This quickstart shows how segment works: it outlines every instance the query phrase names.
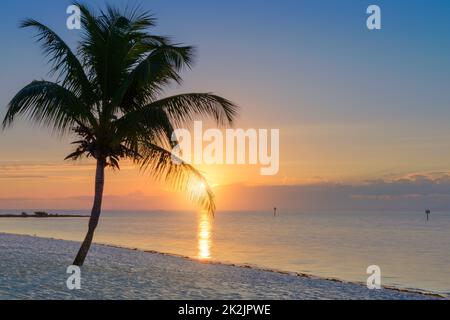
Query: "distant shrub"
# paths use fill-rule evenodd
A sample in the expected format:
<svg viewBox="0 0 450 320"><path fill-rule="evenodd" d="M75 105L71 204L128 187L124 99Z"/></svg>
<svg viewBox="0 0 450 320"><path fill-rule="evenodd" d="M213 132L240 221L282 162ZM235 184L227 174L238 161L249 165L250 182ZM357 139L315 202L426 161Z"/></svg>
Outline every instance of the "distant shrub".
<svg viewBox="0 0 450 320"><path fill-rule="evenodd" d="M28 216L29 215L25 212L23 212L20 214L24 217Z"/></svg>
<svg viewBox="0 0 450 320"><path fill-rule="evenodd" d="M40 217L48 217L49 215L47 212L39 211L35 212L34 211L35 216Z"/></svg>

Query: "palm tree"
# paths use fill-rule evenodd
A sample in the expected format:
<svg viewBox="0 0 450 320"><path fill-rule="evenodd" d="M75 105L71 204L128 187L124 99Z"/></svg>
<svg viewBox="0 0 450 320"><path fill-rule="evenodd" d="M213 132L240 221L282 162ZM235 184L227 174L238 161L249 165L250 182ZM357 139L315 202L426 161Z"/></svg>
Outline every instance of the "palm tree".
<svg viewBox="0 0 450 320"><path fill-rule="evenodd" d="M199 203L203 209L211 213L215 211L213 194L205 179L195 168L179 159L173 160L171 149L177 142L171 139L174 128L187 125L199 116L209 116L220 126L231 125L236 115L237 106L222 97L209 93L191 93L162 97L165 88L172 83L181 84L181 72L192 65L194 47L175 44L168 38L150 34L148 30L156 24L150 13L139 8L120 10L108 5L105 10L93 11L83 4L76 3L81 12L82 38L75 53L51 28L29 18L20 25L24 28L33 28L51 65L51 75L55 76L55 82L41 80L33 81L18 92L10 102L3 123L3 129L9 127L17 117L21 116L49 128L62 135L76 135L75 150L65 158L75 160L86 156L96 160L95 194L87 233L73 264L82 267L89 250L101 214L105 167L120 169L119 162L126 159L131 160L154 178L165 181L178 190L188 191L189 198ZM195 184L205 186L204 188L191 188Z"/></svg>

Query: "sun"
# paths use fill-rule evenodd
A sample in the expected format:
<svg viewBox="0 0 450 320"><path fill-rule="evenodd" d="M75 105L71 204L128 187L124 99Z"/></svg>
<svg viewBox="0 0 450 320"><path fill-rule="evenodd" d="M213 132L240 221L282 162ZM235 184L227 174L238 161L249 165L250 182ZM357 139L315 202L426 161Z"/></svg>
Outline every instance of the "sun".
<svg viewBox="0 0 450 320"><path fill-rule="evenodd" d="M208 187L207 186L205 182L199 182L195 181L197 182L192 183L190 188L190 192L194 195L200 197L204 195Z"/></svg>

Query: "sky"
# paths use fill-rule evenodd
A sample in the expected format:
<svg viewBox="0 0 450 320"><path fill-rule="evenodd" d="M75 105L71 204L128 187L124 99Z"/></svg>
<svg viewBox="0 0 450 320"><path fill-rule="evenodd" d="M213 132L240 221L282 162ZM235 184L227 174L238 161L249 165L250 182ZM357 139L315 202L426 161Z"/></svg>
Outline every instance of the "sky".
<svg viewBox="0 0 450 320"><path fill-rule="evenodd" d="M260 176L258 166L200 166L217 193L218 210L263 210L276 204L294 210L412 210L430 205L443 210L450 209L450 93L450 3L444 0L422 1L340 0L230 1L109 1L123 7L124 3L140 4L158 17L158 25L152 32L173 37L174 41L197 46L197 58L193 69L185 73L183 86L168 88L167 94L183 92L215 92L237 103L241 109L235 126L242 129L255 128L280 129L280 172L274 176ZM47 130L21 120L11 129L0 134L0 208L89 209L92 199L94 165L88 161L74 163L62 161L70 151L69 138L57 138ZM19 21L30 17L47 24L72 46L76 46L81 32L66 29L68 1L44 1L19 0L1 3L0 38L3 47L0 53L0 117L4 115L8 102L22 87L35 79L47 79L49 68L30 30L18 29ZM149 179L130 164L124 163L121 172L107 172L105 207L111 209L179 209L189 206L180 194L174 195L164 186ZM366 26L366 9L372 3L381 7L382 30L369 31ZM105 1L88 1L92 7L101 6Z"/></svg>

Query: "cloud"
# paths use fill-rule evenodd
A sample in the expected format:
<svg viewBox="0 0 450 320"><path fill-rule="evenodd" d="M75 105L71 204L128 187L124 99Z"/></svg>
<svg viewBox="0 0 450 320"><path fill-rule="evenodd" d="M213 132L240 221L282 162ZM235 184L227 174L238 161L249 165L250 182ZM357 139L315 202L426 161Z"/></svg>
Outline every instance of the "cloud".
<svg viewBox="0 0 450 320"><path fill-rule="evenodd" d="M36 210L40 209L83 210L90 210L93 200L93 195L79 195L77 196L46 198L22 197L18 197L0 198L0 209L21 210L29 209ZM153 196L149 196L139 192L133 192L133 193L121 195L105 195L103 198L103 209L108 210L158 210L162 209L173 210L179 210L173 200L169 193L166 195L157 197Z"/></svg>
<svg viewBox="0 0 450 320"><path fill-rule="evenodd" d="M42 175L29 175L23 174L7 175L1 174L0 177L0 179L4 180L17 179L44 179L48 178L48 176Z"/></svg>
<svg viewBox="0 0 450 320"><path fill-rule="evenodd" d="M0 163L0 180L8 181L29 179L38 180L46 180L50 179L54 180L71 179L73 176L67 176L67 173L81 172L86 169L91 170L92 165L76 167L68 163L36 163L16 162Z"/></svg>
<svg viewBox="0 0 450 320"><path fill-rule="evenodd" d="M368 210L385 211L421 211L427 208L445 211L450 209L450 174L445 172L435 172L431 173L412 173L400 176L392 175L383 179L367 181L357 184L334 183L326 182L304 185L288 185L250 186L242 184L223 186L215 188L217 206L219 211L232 210L258 210L269 211L275 206L283 210L316 211L364 211ZM171 192L163 192L158 196L151 196L139 191L126 194L107 194L104 198L104 210L195 210L196 206L180 199L181 197ZM75 196L48 198L43 199L28 197L0 198L0 208L7 209L80 209L89 210L93 200L93 195L87 194Z"/></svg>
<svg viewBox="0 0 450 320"><path fill-rule="evenodd" d="M355 185L348 184L322 183L309 185L271 186L256 186L252 187L241 185L222 187L217 193L219 207L226 207L231 210L269 210L274 206L291 210L311 210L344 211L372 210L385 211L395 210L404 211L420 211L429 207L435 210L450 210L450 175L446 173L428 175L415 174L393 179L386 180L382 179L369 181Z"/></svg>

